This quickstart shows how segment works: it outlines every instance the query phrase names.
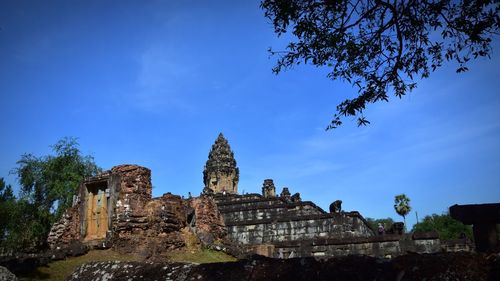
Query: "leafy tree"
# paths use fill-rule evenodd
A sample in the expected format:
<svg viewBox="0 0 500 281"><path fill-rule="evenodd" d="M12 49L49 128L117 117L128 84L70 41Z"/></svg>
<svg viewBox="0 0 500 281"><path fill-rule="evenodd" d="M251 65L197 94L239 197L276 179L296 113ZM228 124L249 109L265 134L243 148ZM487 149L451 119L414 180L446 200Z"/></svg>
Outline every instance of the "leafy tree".
<svg viewBox="0 0 500 281"><path fill-rule="evenodd" d="M14 200L15 198L11 185L6 185L4 178L0 178L0 202L4 202Z"/></svg>
<svg viewBox="0 0 500 281"><path fill-rule="evenodd" d="M348 116L358 116L358 126L370 123L362 114L367 104L389 100L389 92L400 98L416 87L416 78L428 78L432 71L442 66L444 62L453 61L458 63L457 73L468 70L467 64L471 58L489 57L492 50L491 44L493 36L498 35L500 2L496 0L473 1L469 0L424 0L418 1L390 0L262 0L261 5L266 17L270 19L278 36L291 32L295 39L290 42L284 51L269 50L271 54L278 56L277 65L272 69L275 74L302 63L309 63L318 67L325 66L330 69L329 78L347 81L357 88L358 96L352 99L347 99L338 105L332 121L326 130L335 128L342 124L341 118Z"/></svg>
<svg viewBox="0 0 500 281"><path fill-rule="evenodd" d="M407 214L411 211L410 200L405 194L395 195L395 201L394 208L397 214L403 217L405 226L406 228L406 222L405 218Z"/></svg>
<svg viewBox="0 0 500 281"><path fill-rule="evenodd" d="M18 166L15 170L21 186L21 198L26 200L31 203L55 214L56 219L60 217L66 208L71 206L73 196L83 178L96 175L100 170L95 163L92 156L82 156L78 148L78 144L76 138L64 138L51 147L55 155L50 155L42 157L36 157L31 154L24 154L18 162Z"/></svg>
<svg viewBox="0 0 500 281"><path fill-rule="evenodd" d="M392 218L388 217L389 218L378 219L370 218L366 218L366 220L373 230L377 231L378 229L378 225L379 223L383 225L386 230L387 230L391 227L394 222L394 221Z"/></svg>
<svg viewBox="0 0 500 281"><path fill-rule="evenodd" d="M71 206L73 196L83 178L96 175L100 170L95 163L92 156L82 156L75 138L64 138L51 147L55 155L50 155L39 157L29 154L22 155L17 167L14 171L17 175L21 188L15 216L19 222L9 238L18 248L29 249L36 249L43 245L52 224L59 219L66 209Z"/></svg>
<svg viewBox="0 0 500 281"><path fill-rule="evenodd" d="M440 239L446 240L447 239L456 239L460 238L462 234L465 234L467 237L473 239L472 230L471 226L467 226L460 222L454 219L447 213L441 215L433 214L424 218L422 222L414 225L412 231L432 231L434 230L438 232Z"/></svg>
<svg viewBox="0 0 500 281"><path fill-rule="evenodd" d="M5 240L6 236L10 231L10 230L15 218L11 215L13 215L16 202L11 185L6 185L4 179L0 177L0 242Z"/></svg>

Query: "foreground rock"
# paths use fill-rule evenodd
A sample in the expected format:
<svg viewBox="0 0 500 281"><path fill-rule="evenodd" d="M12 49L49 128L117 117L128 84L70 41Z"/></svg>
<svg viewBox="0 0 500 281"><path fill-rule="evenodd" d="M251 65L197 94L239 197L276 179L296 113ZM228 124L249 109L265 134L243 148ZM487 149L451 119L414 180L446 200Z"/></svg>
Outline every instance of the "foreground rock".
<svg viewBox="0 0 500 281"><path fill-rule="evenodd" d="M32 254L24 253L18 253L14 255L0 256L0 267L5 267L11 272L15 274L19 274L33 271L36 267L45 266L50 262L51 257L49 253Z"/></svg>
<svg viewBox="0 0 500 281"><path fill-rule="evenodd" d="M246 260L230 263L203 264L199 265L178 263L110 262L93 262L80 266L67 280L193 280L335 280L396 280L400 281L425 280L473 280L477 281L500 280L500 267L498 255L489 256L466 253L442 254L411 255L401 256L392 260L386 260L363 256L350 256L326 260L317 260L313 258L282 259L258 258L251 260Z"/></svg>
<svg viewBox="0 0 500 281"><path fill-rule="evenodd" d="M0 281L16 281L18 280L16 276L7 269L7 268L0 266Z"/></svg>

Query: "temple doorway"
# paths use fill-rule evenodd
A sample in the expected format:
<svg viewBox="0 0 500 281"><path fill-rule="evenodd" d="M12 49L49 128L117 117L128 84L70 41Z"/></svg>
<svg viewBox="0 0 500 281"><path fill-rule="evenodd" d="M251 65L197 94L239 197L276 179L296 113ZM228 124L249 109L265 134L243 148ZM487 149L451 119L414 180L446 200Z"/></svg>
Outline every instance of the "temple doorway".
<svg viewBox="0 0 500 281"><path fill-rule="evenodd" d="M86 209L86 233L85 240L91 240L102 239L106 238L106 234L109 228L108 221L108 200L106 190L107 186L106 183L101 183L87 186Z"/></svg>

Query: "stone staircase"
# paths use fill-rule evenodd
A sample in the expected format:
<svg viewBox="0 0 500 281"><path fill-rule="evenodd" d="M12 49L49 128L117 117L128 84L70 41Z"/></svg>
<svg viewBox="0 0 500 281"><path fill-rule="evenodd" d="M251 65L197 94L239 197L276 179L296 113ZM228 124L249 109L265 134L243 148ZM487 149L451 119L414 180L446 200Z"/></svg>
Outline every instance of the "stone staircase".
<svg viewBox="0 0 500 281"><path fill-rule="evenodd" d="M374 233L359 213L355 212L327 213L313 203L308 201L293 202L280 197L272 197L266 198L259 194L236 195L232 194L215 194L214 198L219 210L223 217L228 231L228 237L233 241L251 247L262 247L263 245L284 247L288 249L299 248L303 245L311 245L323 239L340 239L362 237L373 237ZM312 255L312 253L302 253L302 255Z"/></svg>

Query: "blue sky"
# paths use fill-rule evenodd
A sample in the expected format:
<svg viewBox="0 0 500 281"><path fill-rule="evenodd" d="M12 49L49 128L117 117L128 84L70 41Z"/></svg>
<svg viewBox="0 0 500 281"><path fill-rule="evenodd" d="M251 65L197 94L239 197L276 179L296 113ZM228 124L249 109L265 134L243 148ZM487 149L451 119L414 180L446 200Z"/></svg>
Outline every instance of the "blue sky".
<svg viewBox="0 0 500 281"><path fill-rule="evenodd" d="M1 109L0 176L17 186L15 177L9 173L23 152L46 156L50 151L49 145L66 136L78 137L83 154L93 154L99 166L108 169L117 164L133 163L152 168L153 194L158 196L166 192L183 195L199 193L203 188L202 171L210 148L220 131L228 138L240 168L240 192L260 192L263 180L272 177L279 192L284 185L327 210L332 200L341 199L345 210L356 210L366 217L397 217L393 208L394 195L404 193L410 197L413 209L420 217L445 211L452 204L500 202L500 42L495 38L492 59L481 59L471 64L466 74L455 74L455 65L449 65L432 74L430 79L420 81L416 90L403 99L392 98L390 102L371 106L365 114L373 124L357 129L354 119L335 131L324 132L339 101L355 95L355 89L346 83L326 79L327 70L308 66L301 66L277 76L270 72L275 60L267 54L268 47L280 48L287 42L274 36L272 27L259 8L259 1L1 1L0 6L0 102ZM416 222L413 211L408 217L409 224Z"/></svg>

